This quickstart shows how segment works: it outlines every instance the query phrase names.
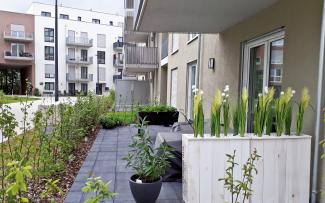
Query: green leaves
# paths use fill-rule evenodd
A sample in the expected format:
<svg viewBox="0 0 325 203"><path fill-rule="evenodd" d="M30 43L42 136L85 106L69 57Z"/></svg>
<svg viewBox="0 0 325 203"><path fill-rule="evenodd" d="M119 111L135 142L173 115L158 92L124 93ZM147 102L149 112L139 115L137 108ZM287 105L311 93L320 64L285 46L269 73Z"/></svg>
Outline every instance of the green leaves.
<svg viewBox="0 0 325 203"><path fill-rule="evenodd" d="M296 131L297 135L301 135L302 131L303 123L303 119L305 111L309 104L310 100L310 96L307 88L303 88L300 99L298 106L298 112L296 118L297 116L296 127Z"/></svg>
<svg viewBox="0 0 325 203"><path fill-rule="evenodd" d="M110 200L113 197L117 195L117 194L112 192L109 188L109 186L110 182L106 183L103 182L100 177L90 177L87 182L86 182L84 187L82 188L82 192L85 193L93 193L96 195L89 198L84 202L87 203L98 203Z"/></svg>
<svg viewBox="0 0 325 203"><path fill-rule="evenodd" d="M204 137L204 116L202 100L203 98L202 99L203 92L201 91L197 91L199 92L195 93L193 104L193 121L194 137L196 137L199 135L200 137Z"/></svg>
<svg viewBox="0 0 325 203"><path fill-rule="evenodd" d="M143 182L151 182L159 179L160 177L170 165L169 158L173 157L171 153L172 148L165 143L161 144L158 148L153 148L152 145L151 139L148 133L147 126L147 122L140 119L139 123L137 124L138 128L138 133L132 137L132 142L129 146L131 149L126 157L122 159L127 161L127 167L132 168Z"/></svg>

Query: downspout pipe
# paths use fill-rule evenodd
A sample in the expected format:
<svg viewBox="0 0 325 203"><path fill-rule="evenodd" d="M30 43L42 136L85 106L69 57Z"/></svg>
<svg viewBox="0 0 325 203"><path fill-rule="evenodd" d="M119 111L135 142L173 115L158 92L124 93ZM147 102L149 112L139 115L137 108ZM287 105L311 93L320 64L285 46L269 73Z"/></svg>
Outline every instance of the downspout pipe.
<svg viewBox="0 0 325 203"><path fill-rule="evenodd" d="M312 190L311 203L316 203L317 201L317 196L319 192L318 189L318 175L319 159L319 155L320 133L321 123L322 121L321 116L322 106L321 108L322 102L321 104L322 98L322 91L323 75L324 69L325 37L325 0L323 0L322 19L321 25L320 42L319 60L318 75L317 96L316 116L315 133L314 153L312 181Z"/></svg>
<svg viewBox="0 0 325 203"><path fill-rule="evenodd" d="M202 89L201 81L200 79L201 63L201 46L202 34L200 33L198 37L198 49L197 64L197 69L196 73L197 72L195 80L196 80L197 88Z"/></svg>

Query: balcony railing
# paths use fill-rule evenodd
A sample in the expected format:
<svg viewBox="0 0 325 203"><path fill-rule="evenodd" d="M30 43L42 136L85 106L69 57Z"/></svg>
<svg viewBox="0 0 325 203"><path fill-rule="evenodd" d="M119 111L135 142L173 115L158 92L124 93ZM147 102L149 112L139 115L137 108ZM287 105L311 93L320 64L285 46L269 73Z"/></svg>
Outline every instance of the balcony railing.
<svg viewBox="0 0 325 203"><path fill-rule="evenodd" d="M67 37L66 40L66 44L70 46L88 47L92 47L93 45L93 39L91 39L83 37Z"/></svg>
<svg viewBox="0 0 325 203"><path fill-rule="evenodd" d="M123 65L123 60L121 60L114 58L113 61L113 66L118 67L122 67Z"/></svg>
<svg viewBox="0 0 325 203"><path fill-rule="evenodd" d="M88 82L93 81L93 74L81 75L74 74L70 73L67 73L66 76L66 80L72 82Z"/></svg>
<svg viewBox="0 0 325 203"><path fill-rule="evenodd" d="M152 71L158 68L158 48L156 47L141 47L129 46L125 46L125 67L128 69L132 69L135 71L139 72L143 72Z"/></svg>
<svg viewBox="0 0 325 203"><path fill-rule="evenodd" d="M113 43L113 48L114 50L118 50L123 48L123 44L125 43L121 42L117 41L118 42Z"/></svg>
<svg viewBox="0 0 325 203"><path fill-rule="evenodd" d="M66 58L66 62L70 64L77 64L88 65L93 64L93 57L74 57L67 55Z"/></svg>
<svg viewBox="0 0 325 203"><path fill-rule="evenodd" d="M15 41L30 42L34 40L34 35L31 33L27 33L23 31L11 31L9 32L4 32L4 39L8 41Z"/></svg>
<svg viewBox="0 0 325 203"><path fill-rule="evenodd" d="M34 58L33 54L27 52L23 52L17 53L9 51L4 51L4 59L11 60L17 60L26 61L30 61L34 60Z"/></svg>

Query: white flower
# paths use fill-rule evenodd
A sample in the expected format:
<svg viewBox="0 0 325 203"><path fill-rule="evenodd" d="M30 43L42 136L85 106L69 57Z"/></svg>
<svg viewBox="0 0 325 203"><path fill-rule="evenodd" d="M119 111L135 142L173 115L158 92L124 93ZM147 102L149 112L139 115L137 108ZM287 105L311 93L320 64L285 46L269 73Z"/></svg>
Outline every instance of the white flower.
<svg viewBox="0 0 325 203"><path fill-rule="evenodd" d="M264 90L267 95L268 91L269 90L267 86L265 86Z"/></svg>
<svg viewBox="0 0 325 203"><path fill-rule="evenodd" d="M224 92L228 92L229 90L229 85L226 85L224 89Z"/></svg>
<svg viewBox="0 0 325 203"><path fill-rule="evenodd" d="M229 96L229 94L226 94L225 97L228 98Z"/></svg>
<svg viewBox="0 0 325 203"><path fill-rule="evenodd" d="M198 92L199 89L198 88L194 88L192 91L195 93Z"/></svg>
<svg viewBox="0 0 325 203"><path fill-rule="evenodd" d="M196 89L196 86L194 85L192 85L192 90Z"/></svg>
<svg viewBox="0 0 325 203"><path fill-rule="evenodd" d="M223 103L226 103L226 100L223 100Z"/></svg>
<svg viewBox="0 0 325 203"><path fill-rule="evenodd" d="M258 97L261 97L262 95L262 93L260 93L259 92Z"/></svg>
<svg viewBox="0 0 325 203"><path fill-rule="evenodd" d="M225 95L225 93L222 93L221 96L224 97Z"/></svg>
<svg viewBox="0 0 325 203"><path fill-rule="evenodd" d="M282 90L280 94L283 95L284 95L284 92Z"/></svg>
<svg viewBox="0 0 325 203"><path fill-rule="evenodd" d="M295 90L292 90L292 91L293 96L296 92Z"/></svg>
<svg viewBox="0 0 325 203"><path fill-rule="evenodd" d="M201 89L200 94L202 95L204 93Z"/></svg>

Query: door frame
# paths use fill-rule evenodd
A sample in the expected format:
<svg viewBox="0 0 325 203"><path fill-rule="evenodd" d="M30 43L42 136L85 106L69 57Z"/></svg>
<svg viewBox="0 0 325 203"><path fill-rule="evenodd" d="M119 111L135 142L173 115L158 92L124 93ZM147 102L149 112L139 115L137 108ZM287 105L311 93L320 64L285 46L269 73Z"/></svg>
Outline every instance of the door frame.
<svg viewBox="0 0 325 203"><path fill-rule="evenodd" d="M194 61L187 63L186 72L186 103L185 107L186 111L186 115L188 119L192 119L192 112L189 112L189 100L188 102L189 95L189 91L192 91L192 85L189 87L191 81L189 81L190 71L194 64L195 64L195 71L194 84L197 88L198 83L197 82L197 75L198 67L197 60L194 60ZM192 111L193 109L193 105L192 103L191 105ZM188 89L190 88L190 90ZM193 99L192 102L193 103ZM192 72L191 73L192 75Z"/></svg>
<svg viewBox="0 0 325 203"><path fill-rule="evenodd" d="M172 107L172 98L173 94L172 96L173 90L173 71L176 71L176 77L177 75L176 82L176 93L177 95L178 83L178 67L171 69L170 76L170 96L169 103ZM176 105L174 107L178 106L177 105L177 96L176 98Z"/></svg>

